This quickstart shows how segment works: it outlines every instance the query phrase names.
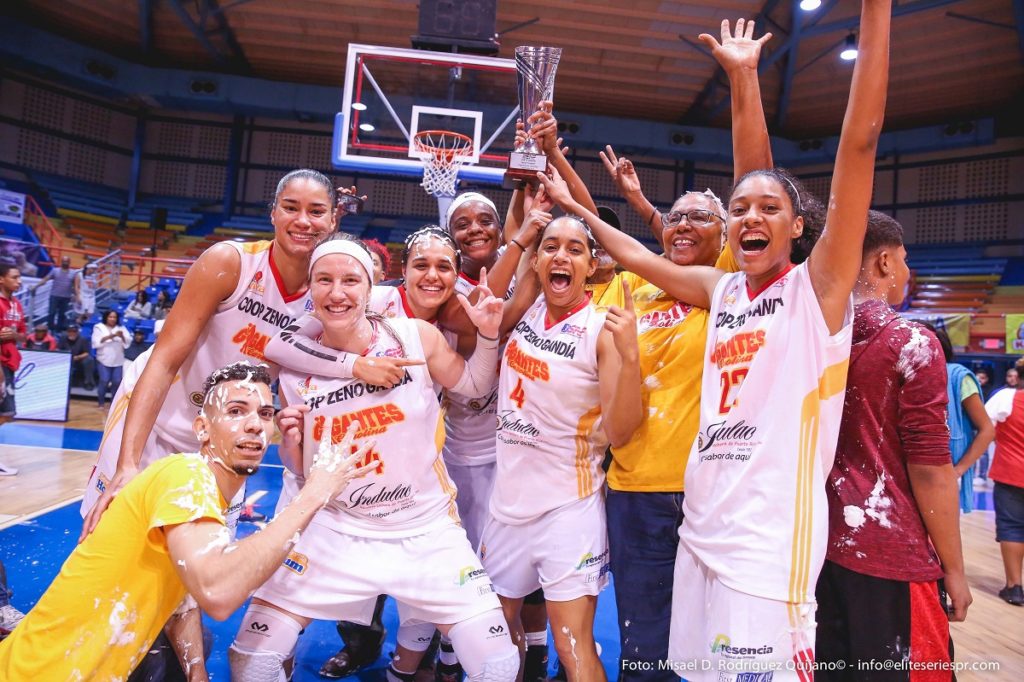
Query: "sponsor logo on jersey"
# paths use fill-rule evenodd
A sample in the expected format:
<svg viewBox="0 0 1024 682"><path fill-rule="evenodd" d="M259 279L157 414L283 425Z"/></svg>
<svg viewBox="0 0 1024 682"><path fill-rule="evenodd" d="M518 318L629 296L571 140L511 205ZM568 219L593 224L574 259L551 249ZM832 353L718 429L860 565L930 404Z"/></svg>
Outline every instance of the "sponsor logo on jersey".
<svg viewBox="0 0 1024 682"><path fill-rule="evenodd" d="M392 487L375 483L368 483L357 488L349 493L348 509L367 508L371 509L383 507L388 508L384 511L379 511L368 514L376 518L384 518L394 512L411 507L415 504L413 487L408 484L402 484Z"/></svg>
<svg viewBox="0 0 1024 682"><path fill-rule="evenodd" d="M571 359L574 359L576 350L576 344L554 339L545 339L538 335L529 325L526 321L521 321L515 326L515 331L521 334L521 337L524 342L540 350Z"/></svg>
<svg viewBox="0 0 1024 682"><path fill-rule="evenodd" d="M719 369L738 364L749 364L760 349L764 346L767 332L761 328L750 332L740 332L723 341L717 341L710 357L710 361L716 364Z"/></svg>
<svg viewBox="0 0 1024 682"><path fill-rule="evenodd" d="M484 398L474 399L469 400L466 404L471 410L481 413L488 411L488 408L494 408L497 402L497 392L495 389L491 394Z"/></svg>
<svg viewBox="0 0 1024 682"><path fill-rule="evenodd" d="M486 578L488 573L482 568L472 565L468 565L459 570L458 578L454 581L456 585L462 586L469 582L482 578Z"/></svg>
<svg viewBox="0 0 1024 682"><path fill-rule="evenodd" d="M298 396L304 397L310 393L316 392L319 388L314 384L312 382L312 376L307 376L306 378L298 382L297 389Z"/></svg>
<svg viewBox="0 0 1024 682"><path fill-rule="evenodd" d="M232 342L241 344L239 349L241 354L261 361L265 360L264 352L270 340L269 336L259 333L254 323L249 323L232 337Z"/></svg>
<svg viewBox="0 0 1024 682"><path fill-rule="evenodd" d="M312 397L304 401L314 410L318 410L325 405L337 404L353 398L361 397L366 394L389 391L409 383L413 380L409 372L405 371L402 381L395 387L381 387L358 382L352 382L332 392Z"/></svg>
<svg viewBox="0 0 1024 682"><path fill-rule="evenodd" d="M510 431L523 436L537 438L541 436L541 431L534 425L517 416L513 410L506 410L497 414L497 427L499 431Z"/></svg>
<svg viewBox="0 0 1024 682"><path fill-rule="evenodd" d="M692 308L691 306L676 302L669 310L649 312L641 316L637 321L638 334L641 334L652 329L667 329L675 327L683 322Z"/></svg>
<svg viewBox="0 0 1024 682"><path fill-rule="evenodd" d="M528 354L521 349L516 340L512 340L507 346L505 352L505 359L509 368L517 372L525 378L532 380L548 381L550 377L549 364Z"/></svg>
<svg viewBox="0 0 1024 682"><path fill-rule="evenodd" d="M700 455L699 462L716 461L729 461L746 462L751 458L751 451L761 442L756 438L757 426L749 425L742 419L735 423L723 421L712 424L699 432L697 442Z"/></svg>
<svg viewBox="0 0 1024 682"><path fill-rule="evenodd" d="M96 489L101 493L105 492L110 483L110 479L105 475L100 473L96 481Z"/></svg>
<svg viewBox="0 0 1024 682"><path fill-rule="evenodd" d="M291 316L246 295L237 305L237 309L242 312L261 321L282 329L292 324L294 320Z"/></svg>
<svg viewBox="0 0 1024 682"><path fill-rule="evenodd" d="M308 564L308 557L302 554L292 551L290 551L283 563L284 566L297 574L302 575L307 570Z"/></svg>
<svg viewBox="0 0 1024 682"><path fill-rule="evenodd" d="M734 329L741 326L749 319L766 316L774 315L777 309L784 306L784 300L780 297L762 299L742 313L738 315L734 315L728 311L719 311L716 321L716 328L726 327L730 329Z"/></svg>
<svg viewBox="0 0 1024 682"><path fill-rule="evenodd" d="M566 323L562 325L559 333L575 337L581 339L585 336L586 329L583 327Z"/></svg>
<svg viewBox="0 0 1024 682"><path fill-rule="evenodd" d="M382 434L393 424L404 421L406 416L398 406L392 402L368 407L331 418L331 433L332 443L340 443L349 427L354 422L359 422L359 428L353 437L358 438ZM314 418L313 438L318 441L322 439L325 430L326 420L326 415L319 415Z"/></svg>
<svg viewBox="0 0 1024 682"><path fill-rule="evenodd" d="M314 306L311 299L307 298L305 301L304 306L304 310L307 312L313 312L314 310Z"/></svg>
<svg viewBox="0 0 1024 682"><path fill-rule="evenodd" d="M253 276L248 286L248 290L260 296L263 296L265 292L265 287L262 282L263 276L263 271L257 271Z"/></svg>
<svg viewBox="0 0 1024 682"><path fill-rule="evenodd" d="M758 646L748 647L733 646L730 637L724 634L718 634L710 645L710 649L711 653L716 653L728 658L751 658L755 656L768 655L773 653L773 647L766 644Z"/></svg>
<svg viewBox="0 0 1024 682"><path fill-rule="evenodd" d="M202 408L204 400L205 395L201 392L196 391L189 394L189 399L192 404L197 407Z"/></svg>

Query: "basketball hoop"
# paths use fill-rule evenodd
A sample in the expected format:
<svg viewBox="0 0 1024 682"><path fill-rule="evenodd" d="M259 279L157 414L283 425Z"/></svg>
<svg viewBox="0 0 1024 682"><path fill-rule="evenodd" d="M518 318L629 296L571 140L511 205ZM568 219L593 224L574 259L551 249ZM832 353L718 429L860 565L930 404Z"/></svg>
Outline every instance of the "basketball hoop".
<svg viewBox="0 0 1024 682"><path fill-rule="evenodd" d="M473 142L470 137L455 132L436 130L428 130L417 132L413 139L413 147L421 158L424 168L423 180L421 184L425 191L436 197L451 197L455 195L455 187L459 170L472 153Z"/></svg>

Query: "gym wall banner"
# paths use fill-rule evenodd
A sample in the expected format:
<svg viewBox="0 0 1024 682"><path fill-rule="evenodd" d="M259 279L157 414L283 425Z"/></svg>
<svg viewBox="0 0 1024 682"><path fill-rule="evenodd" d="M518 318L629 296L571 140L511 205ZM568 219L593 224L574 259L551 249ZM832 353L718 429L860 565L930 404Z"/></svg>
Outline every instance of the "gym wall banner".
<svg viewBox="0 0 1024 682"><path fill-rule="evenodd" d="M0 222L5 222L21 224L24 222L24 217L25 195L20 193L0 189Z"/></svg>
<svg viewBox="0 0 1024 682"><path fill-rule="evenodd" d="M16 419L67 421L68 407L71 372L71 354L67 352L56 352L21 350L21 364L15 376L15 389Z"/></svg>
<svg viewBox="0 0 1024 682"><path fill-rule="evenodd" d="M1008 314L1005 316L1006 324L1006 352L1013 354L1024 354L1024 314Z"/></svg>

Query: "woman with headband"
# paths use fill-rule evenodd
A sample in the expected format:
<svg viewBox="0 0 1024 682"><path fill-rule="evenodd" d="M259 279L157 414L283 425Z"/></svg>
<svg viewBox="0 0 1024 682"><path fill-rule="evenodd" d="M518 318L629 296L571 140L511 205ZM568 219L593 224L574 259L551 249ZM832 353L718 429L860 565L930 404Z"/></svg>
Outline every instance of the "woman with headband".
<svg viewBox="0 0 1024 682"><path fill-rule="evenodd" d="M367 250L354 241L336 238L319 245L311 258L310 288L314 309L324 329L320 341L330 349L371 357L403 357L410 360L404 379L394 387L381 389L356 379L341 380L296 368L282 368L280 383L283 408L279 418L283 439L280 454L288 469L301 476L323 442L338 442L353 428L357 439L371 439L374 444L367 461L378 467L331 502L303 534L282 567L256 594L230 650L233 680L276 682L281 676L284 661L292 655L300 631L313 619L369 621L378 594L386 592L397 598L402 622L435 624L452 639L471 680L514 681L519 660L488 579L458 523L453 488L440 456L440 410L432 384L476 396L487 391L497 363L497 343L502 307L481 281L481 298L474 306L460 299L468 317L479 327L476 349L467 361L452 350L438 329L426 321L368 313L373 265ZM397 660L388 673L391 680L408 680L415 671L399 671L404 662Z"/></svg>
<svg viewBox="0 0 1024 682"><path fill-rule="evenodd" d="M832 467L842 412L852 328L851 293L859 273L877 146L884 114L888 73L890 0L863 0L857 62L837 153L824 232L806 261L804 235L809 199L788 175L773 169L748 172L737 184L728 203L727 235L742 271L732 274L704 266L678 266L665 259L631 257L631 249L610 226L593 223L606 248L628 267L679 299L711 310L702 389L700 428L685 471L687 489L675 573L670 655L675 673L690 680L716 680L727 665L730 674L774 672L774 679L807 679L813 672L815 629L814 588L826 554L828 514L824 482ZM562 191L552 197L564 208L597 220Z"/></svg>

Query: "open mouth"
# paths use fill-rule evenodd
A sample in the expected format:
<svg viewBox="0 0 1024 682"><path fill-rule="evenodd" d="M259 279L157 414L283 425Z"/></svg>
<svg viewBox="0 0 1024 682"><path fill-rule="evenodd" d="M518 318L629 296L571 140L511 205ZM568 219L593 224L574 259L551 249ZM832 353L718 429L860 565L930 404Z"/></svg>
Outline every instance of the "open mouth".
<svg viewBox="0 0 1024 682"><path fill-rule="evenodd" d="M329 304L324 306L324 310L331 315L343 315L350 311L353 307L352 305L345 303L343 304Z"/></svg>
<svg viewBox="0 0 1024 682"><path fill-rule="evenodd" d="M467 250L477 250L490 247L491 238L484 236L479 237L475 237L465 242L464 247Z"/></svg>
<svg viewBox="0 0 1024 682"><path fill-rule="evenodd" d="M263 453L264 447L262 443L254 441L244 441L236 444L236 449L246 452L256 454Z"/></svg>
<svg viewBox="0 0 1024 682"><path fill-rule="evenodd" d="M768 247L770 240L766 235L755 232L751 232L742 236L740 243L741 250L746 254L755 254L763 252Z"/></svg>
<svg viewBox="0 0 1024 682"><path fill-rule="evenodd" d="M555 270L550 273L549 280L552 291L556 293L561 293L568 290L572 282L572 276L568 271L562 270Z"/></svg>
<svg viewBox="0 0 1024 682"><path fill-rule="evenodd" d="M692 247L696 246L696 242L692 239L685 237L680 236L672 240L672 247L676 249L683 249Z"/></svg>

